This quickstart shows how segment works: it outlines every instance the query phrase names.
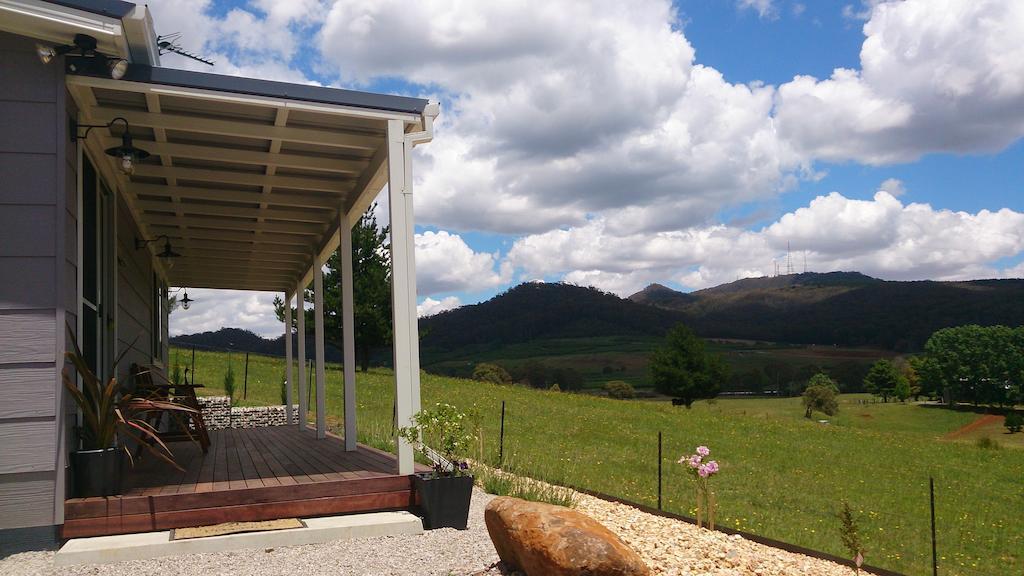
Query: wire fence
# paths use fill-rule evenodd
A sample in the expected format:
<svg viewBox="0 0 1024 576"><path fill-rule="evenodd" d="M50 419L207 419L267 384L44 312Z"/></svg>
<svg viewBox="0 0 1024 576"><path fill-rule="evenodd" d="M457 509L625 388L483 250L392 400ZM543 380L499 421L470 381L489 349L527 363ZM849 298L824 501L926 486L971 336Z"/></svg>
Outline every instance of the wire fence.
<svg viewBox="0 0 1024 576"><path fill-rule="evenodd" d="M1011 502L986 499L954 473L908 470L897 496L903 503L898 511L886 508L886 498L851 501L865 550L866 564L880 568L876 573L901 573L910 575L977 576L1024 574L1024 530L1020 523L1024 516L1024 492ZM608 462L605 478L584 478L573 473L571 464L558 470L531 460L516 438L532 428L530 414L502 401L501 443L493 452L515 461L514 468L520 473L689 519L697 515L692 477L676 461L688 439L666 431L650 436L647 456L650 466ZM796 550L839 562L851 556L841 546L838 511L843 491L837 488L835 495L816 494L809 498L796 483L791 490L758 493L758 486L744 486L746 505L722 506L717 527L778 547L793 549L793 544L808 550ZM734 495L725 486L716 496L720 504L728 503ZM760 521L784 510L786 523ZM1006 479L1024 491L1024 478ZM867 485L858 492L871 492L871 480L860 480ZM890 487L878 485L876 493L891 492ZM633 444L632 438L623 433L623 443ZM502 460L496 458L490 463L500 465ZM822 501L832 501L832 505L821 505Z"/></svg>
<svg viewBox="0 0 1024 576"><path fill-rule="evenodd" d="M858 521L867 564L910 575L968 576L1024 574L1024 479L1015 468L1000 471L998 454L977 465L987 468L993 484L979 494L978 483L966 481L961 467L912 469L896 461L886 461L884 451L850 478L841 477L840 453L832 461L816 461L796 447L742 458L735 454L713 454L725 463L720 477L714 479L719 509L718 526L845 559L850 556L842 547L837 512L842 500L848 501ZM575 423L576 414L561 415L556 438L551 435L550 424L539 425L535 406L494 398L493 403L479 407L484 441L475 457L483 462L553 483L594 492L683 517L695 516L693 481L684 467L676 463L681 454L693 452L694 435L671 429L650 432L650 427L613 421L583 442L576 435L595 428ZM172 363L190 367L190 378L207 386L207 393L220 393L227 364L232 363L238 376L243 377L245 353L220 349L217 355L198 354L193 365L191 348L172 350ZM394 450L393 396L360 397L359 441L382 449ZM248 368L249 404L280 404L283 393L284 359L251 355ZM328 407L343 404L341 365L327 364ZM315 386L307 386L311 415L315 407ZM934 480L934 540L932 536L931 480ZM728 439L736 447L745 441L739 434ZM1007 501L1005 485L1016 487Z"/></svg>

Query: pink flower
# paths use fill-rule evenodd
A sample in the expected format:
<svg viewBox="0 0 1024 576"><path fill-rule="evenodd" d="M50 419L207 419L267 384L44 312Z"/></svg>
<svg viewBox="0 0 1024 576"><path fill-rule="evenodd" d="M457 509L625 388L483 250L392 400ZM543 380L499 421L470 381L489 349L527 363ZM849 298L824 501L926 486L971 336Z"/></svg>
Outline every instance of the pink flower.
<svg viewBox="0 0 1024 576"><path fill-rule="evenodd" d="M688 463L689 467L694 469L698 468L701 464L702 459L700 455L695 454L691 456L690 455Z"/></svg>
<svg viewBox="0 0 1024 576"><path fill-rule="evenodd" d="M711 460L705 466L707 467L709 474L716 474L719 470L719 466L717 461Z"/></svg>
<svg viewBox="0 0 1024 576"><path fill-rule="evenodd" d="M698 469L698 473L701 478L707 478L711 473L708 468L707 465L700 465Z"/></svg>
<svg viewBox="0 0 1024 576"><path fill-rule="evenodd" d="M710 453L709 447L705 446L698 446L696 449L696 453L702 457L708 456Z"/></svg>

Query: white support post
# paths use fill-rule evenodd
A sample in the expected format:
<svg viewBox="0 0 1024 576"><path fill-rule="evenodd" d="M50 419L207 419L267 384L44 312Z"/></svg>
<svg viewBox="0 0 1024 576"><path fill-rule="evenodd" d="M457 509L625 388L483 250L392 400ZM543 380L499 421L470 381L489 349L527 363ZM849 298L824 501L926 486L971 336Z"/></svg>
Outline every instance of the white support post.
<svg viewBox="0 0 1024 576"><path fill-rule="evenodd" d="M322 439L326 438L326 388L324 354L324 329L323 276L322 263L318 257L314 257L314 308L315 342L316 398L316 424L317 438Z"/></svg>
<svg viewBox="0 0 1024 576"><path fill-rule="evenodd" d="M415 274L413 202L411 186L411 164L407 159L411 144L406 143L404 122L397 120L388 120L388 159L392 279L394 351L394 366L396 386L396 409L398 427L411 425L411 417L419 403L418 392L419 369L418 350L418 328L416 306L416 278ZM398 442L398 473L402 475L412 474L414 470L412 445L399 437Z"/></svg>
<svg viewBox="0 0 1024 576"><path fill-rule="evenodd" d="M297 303L296 312L298 316L297 323L298 379L299 408L298 415L298 426L300 430L305 430L307 423L308 398L307 387L305 333L304 294L305 286L299 285L296 291L296 299Z"/></svg>
<svg viewBox="0 0 1024 576"><path fill-rule="evenodd" d="M285 326L286 368L285 372L286 404L286 421L289 425L294 424L294 416L292 408L293 404L293 378L292 335L292 322L291 295L285 293Z"/></svg>
<svg viewBox="0 0 1024 576"><path fill-rule="evenodd" d="M339 252L342 310L342 324L344 383L344 438L346 451L355 451L357 446L355 362L354 311L352 249L352 230L347 216L343 211L340 215L339 232L340 239Z"/></svg>

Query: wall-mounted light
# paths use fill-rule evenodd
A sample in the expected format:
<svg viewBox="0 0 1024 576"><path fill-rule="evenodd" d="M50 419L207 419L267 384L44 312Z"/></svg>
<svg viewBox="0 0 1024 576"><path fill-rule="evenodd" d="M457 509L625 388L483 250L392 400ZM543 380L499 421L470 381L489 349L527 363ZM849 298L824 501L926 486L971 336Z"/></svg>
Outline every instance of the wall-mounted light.
<svg viewBox="0 0 1024 576"><path fill-rule="evenodd" d="M163 250L156 255L159 258L164 261L165 265L168 269L173 267L173 259L182 257L182 255L173 250L168 235L161 235L151 239L145 239L135 238L135 245L136 249L141 249L151 243L164 239L164 245Z"/></svg>
<svg viewBox="0 0 1024 576"><path fill-rule="evenodd" d="M68 61L68 71L72 73L87 72L95 74L107 74L115 80L121 79L127 72L129 64L125 59L106 55L97 51L97 42L94 37L84 34L75 34L72 45L52 46L37 44L37 55L44 64L50 64L57 56L68 55L76 56L73 60Z"/></svg>
<svg viewBox="0 0 1024 576"><path fill-rule="evenodd" d="M73 141L87 138L92 128L109 128L115 123L119 121L123 122L125 127L121 135L122 141L120 146L112 147L105 150L106 154L119 160L119 168L124 174L132 175L135 163L150 156L148 152L134 146L130 132L130 127L126 119L118 117L105 124L94 125L78 124L75 120L71 120L71 127L70 132ZM78 131L82 128L86 128L85 133L80 135Z"/></svg>

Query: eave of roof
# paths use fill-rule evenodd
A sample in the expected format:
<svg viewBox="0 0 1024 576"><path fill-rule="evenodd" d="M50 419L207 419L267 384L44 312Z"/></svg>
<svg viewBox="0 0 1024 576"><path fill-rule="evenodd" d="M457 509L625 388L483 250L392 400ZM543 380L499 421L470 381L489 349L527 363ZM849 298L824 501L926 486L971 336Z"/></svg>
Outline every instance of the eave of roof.
<svg viewBox="0 0 1024 576"><path fill-rule="evenodd" d="M151 66L139 64L131 64L122 80L127 81L178 87L201 89L232 93L373 109L421 115L428 102L424 99L393 95L381 94L257 79Z"/></svg>
<svg viewBox="0 0 1024 576"><path fill-rule="evenodd" d="M134 10L136 6L134 3L126 2L119 0L46 0L50 3L91 13L119 19L123 18Z"/></svg>

